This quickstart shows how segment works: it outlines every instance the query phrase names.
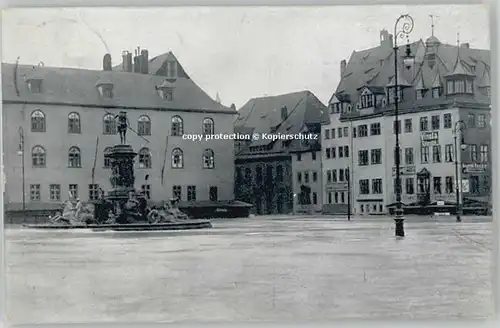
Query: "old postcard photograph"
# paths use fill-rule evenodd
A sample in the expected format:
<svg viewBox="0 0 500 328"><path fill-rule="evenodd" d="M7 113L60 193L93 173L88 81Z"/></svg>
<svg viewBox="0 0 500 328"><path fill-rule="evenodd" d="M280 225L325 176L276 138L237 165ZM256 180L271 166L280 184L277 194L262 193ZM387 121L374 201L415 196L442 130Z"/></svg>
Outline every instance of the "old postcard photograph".
<svg viewBox="0 0 500 328"><path fill-rule="evenodd" d="M15 8L2 11L2 83L3 201L4 205L6 317L8 324L131 322L301 322L345 319L388 320L435 319L489 319L494 313L492 283L493 221L492 132L491 97L492 69L489 9L486 5L387 5L381 6L64 8Z"/></svg>

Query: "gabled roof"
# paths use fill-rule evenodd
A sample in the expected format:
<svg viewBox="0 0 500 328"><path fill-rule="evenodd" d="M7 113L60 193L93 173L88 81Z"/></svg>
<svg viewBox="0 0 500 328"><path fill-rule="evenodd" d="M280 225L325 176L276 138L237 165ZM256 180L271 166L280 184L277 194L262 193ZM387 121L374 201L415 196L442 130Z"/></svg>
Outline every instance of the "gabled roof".
<svg viewBox="0 0 500 328"><path fill-rule="evenodd" d="M175 56L171 51L167 52L159 55L148 60L148 74L155 75L167 76L167 62L173 62L177 63L177 73L179 77L186 78L190 78L184 69ZM118 71L123 72L123 62L115 66L111 69L114 71Z"/></svg>
<svg viewBox="0 0 500 328"><path fill-rule="evenodd" d="M453 68L451 72L445 74L445 77L460 75L470 76L472 77L476 75L469 71L471 70L467 67L468 65L461 59L460 54L460 46L458 46L457 49L457 54L456 61Z"/></svg>
<svg viewBox="0 0 500 328"><path fill-rule="evenodd" d="M313 94L309 91L302 91L275 96L252 98L238 111L239 117L234 123L236 131L242 127L253 128L253 133L270 133L275 128L275 133L288 134L294 134L299 133L305 124L321 123L327 123L329 120L328 108ZM271 141L262 139L257 141L253 141L250 146L268 145ZM288 116L283 120L281 116L281 108L286 106ZM276 143L281 145L281 142Z"/></svg>
<svg viewBox="0 0 500 328"><path fill-rule="evenodd" d="M153 75L113 71L105 71L58 67L51 67L20 65L15 70L16 64L2 63L2 89L4 102L15 101L22 101L38 103L99 107L113 107L143 109L188 110L202 110L229 113L237 113L230 108L223 106L212 99L197 85L190 78L178 78L171 84L174 89L173 101L167 101L161 98L156 88L164 82L165 77ZM113 84L113 98L102 98L95 85L103 81ZM42 93L29 92L26 82L31 76L36 76L42 79ZM17 70L17 87L20 91L17 97L14 75Z"/></svg>

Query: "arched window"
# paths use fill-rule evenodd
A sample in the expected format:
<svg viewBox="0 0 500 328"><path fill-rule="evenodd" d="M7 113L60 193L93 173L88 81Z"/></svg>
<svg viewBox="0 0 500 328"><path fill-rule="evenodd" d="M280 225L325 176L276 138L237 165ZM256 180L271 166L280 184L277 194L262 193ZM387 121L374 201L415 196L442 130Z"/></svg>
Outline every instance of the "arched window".
<svg viewBox="0 0 500 328"><path fill-rule="evenodd" d="M178 116L174 116L172 119L171 124L171 135L174 136L182 136L183 134L183 122L182 118Z"/></svg>
<svg viewBox="0 0 500 328"><path fill-rule="evenodd" d="M35 167L45 167L46 165L46 154L45 149L41 146L34 146L32 149L32 154L31 152L32 160L32 166Z"/></svg>
<svg viewBox="0 0 500 328"><path fill-rule="evenodd" d="M214 134L214 121L210 118L205 118L203 121L203 134L206 135L210 135Z"/></svg>
<svg viewBox="0 0 500 328"><path fill-rule="evenodd" d="M77 168L81 167L81 153L79 148L77 147L72 147L69 149L68 158L68 167L73 168Z"/></svg>
<svg viewBox="0 0 500 328"><path fill-rule="evenodd" d="M171 163L172 161L172 168L183 168L184 165L183 160L183 153L181 149L177 148L175 148L172 152L172 158Z"/></svg>
<svg viewBox="0 0 500 328"><path fill-rule="evenodd" d="M108 135L116 134L117 133L116 122L114 116L111 114L106 114L103 119L103 134Z"/></svg>
<svg viewBox="0 0 500 328"><path fill-rule="evenodd" d="M151 168L152 166L150 150L148 148L144 147L145 148L140 149L138 153L139 163L139 167L142 168Z"/></svg>
<svg viewBox="0 0 500 328"><path fill-rule="evenodd" d="M45 115L42 111L38 110L36 110L32 112L31 117L31 131L34 132L45 132L46 128L46 122Z"/></svg>
<svg viewBox="0 0 500 328"><path fill-rule="evenodd" d="M108 147L104 149L104 168L110 168L112 164L112 158L110 156L111 151L112 147Z"/></svg>
<svg viewBox="0 0 500 328"><path fill-rule="evenodd" d="M68 133L72 133L77 134L81 133L81 124L80 117L78 113L73 112L68 115Z"/></svg>
<svg viewBox="0 0 500 328"><path fill-rule="evenodd" d="M203 167L206 168L210 169L214 168L215 164L214 159L214 154L213 150L210 149L206 149L203 154Z"/></svg>
<svg viewBox="0 0 500 328"><path fill-rule="evenodd" d="M149 117L145 115L141 116L140 116L138 120L138 135L144 136L148 136L151 135L151 121Z"/></svg>

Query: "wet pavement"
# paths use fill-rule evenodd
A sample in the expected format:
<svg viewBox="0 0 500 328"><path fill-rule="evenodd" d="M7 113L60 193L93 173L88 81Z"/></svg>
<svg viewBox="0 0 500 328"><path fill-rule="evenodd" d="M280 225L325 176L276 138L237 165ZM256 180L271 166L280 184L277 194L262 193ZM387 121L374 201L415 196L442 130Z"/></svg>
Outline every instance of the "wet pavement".
<svg viewBox="0 0 500 328"><path fill-rule="evenodd" d="M10 324L70 322L145 321L290 321L329 320L346 318L373 319L485 318L493 315L493 299L491 288L492 223L482 219L455 223L453 218L406 221L407 237L401 240L394 238L394 223L388 218L352 220L317 218L294 219L280 217L213 221L214 229L179 232L141 232L39 231L10 228L6 230L7 262L7 316Z"/></svg>

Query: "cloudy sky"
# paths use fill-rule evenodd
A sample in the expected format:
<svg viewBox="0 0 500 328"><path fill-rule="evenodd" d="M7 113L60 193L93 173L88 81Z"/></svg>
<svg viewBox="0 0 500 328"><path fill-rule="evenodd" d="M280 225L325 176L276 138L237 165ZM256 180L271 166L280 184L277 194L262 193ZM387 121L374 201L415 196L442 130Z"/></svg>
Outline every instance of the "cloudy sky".
<svg viewBox="0 0 500 328"><path fill-rule="evenodd" d="M308 89L326 103L339 82L341 59L348 59L353 50L359 50L379 45L380 29L393 30L394 22L401 13L410 13L416 22L410 41L425 39L431 35L431 15L435 16L435 34L442 42L456 44L458 31L460 42L469 42L473 48L489 49L489 14L486 5L455 5L421 6L390 6L268 7L183 7L140 9L103 8L67 9L11 9L3 11L2 26L2 61L14 63L19 55L21 64L36 64L42 61L47 66L59 66L102 69L102 56L107 52L111 53L114 65L120 63L122 50L133 51L137 46L148 49L151 57L171 50L191 77L212 97L219 93L223 104L241 107L249 98L297 91Z"/></svg>

